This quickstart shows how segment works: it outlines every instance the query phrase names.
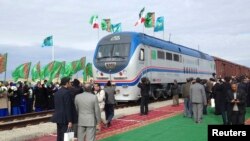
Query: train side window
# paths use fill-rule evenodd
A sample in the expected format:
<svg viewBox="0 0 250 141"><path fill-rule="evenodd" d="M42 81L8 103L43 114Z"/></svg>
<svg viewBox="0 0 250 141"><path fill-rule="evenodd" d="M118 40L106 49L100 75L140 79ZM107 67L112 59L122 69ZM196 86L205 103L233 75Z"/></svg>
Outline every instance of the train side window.
<svg viewBox="0 0 250 141"><path fill-rule="evenodd" d="M144 53L144 49L140 49L139 58L140 61L144 61L145 60Z"/></svg>
<svg viewBox="0 0 250 141"><path fill-rule="evenodd" d="M183 56L179 55L179 62L182 62L182 57Z"/></svg>
<svg viewBox="0 0 250 141"><path fill-rule="evenodd" d="M158 59L165 59L165 55L163 51L159 51L158 49L157 53Z"/></svg>
<svg viewBox="0 0 250 141"><path fill-rule="evenodd" d="M166 59L168 60L172 60L172 53L166 52Z"/></svg>
<svg viewBox="0 0 250 141"><path fill-rule="evenodd" d="M179 61L179 55L175 54L174 55L174 61L180 62Z"/></svg>

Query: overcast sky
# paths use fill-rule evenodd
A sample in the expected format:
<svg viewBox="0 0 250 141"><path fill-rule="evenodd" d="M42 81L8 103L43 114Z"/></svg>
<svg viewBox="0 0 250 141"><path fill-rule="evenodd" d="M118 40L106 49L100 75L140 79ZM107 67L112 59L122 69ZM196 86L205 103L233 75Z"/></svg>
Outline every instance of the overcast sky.
<svg viewBox="0 0 250 141"><path fill-rule="evenodd" d="M98 34L97 30L92 29L88 21L92 14L99 14L99 20L103 18L110 18L112 23L117 23L122 22L122 31L131 31L142 32L142 25L135 27L134 25L138 18L139 11L145 6L145 12L156 12L156 17L161 16L165 16L165 39L169 38L171 32L171 41L191 48L198 49L198 45L200 50L211 55L220 57L243 65L250 66L250 13L250 0L90 0L0 0L0 53L8 52L8 78L12 70L20 64L30 61L32 61L33 65L39 61L44 65L51 61L51 48L41 48L42 41L46 36L53 35L55 48L55 59L61 61L72 61L80 58L83 56L87 56L87 62L92 62L94 50L98 41ZM100 30L99 37L100 39L109 33ZM152 29L145 29L145 34L153 35ZM155 33L154 36L162 38L162 33ZM4 74L0 74L1 80Z"/></svg>

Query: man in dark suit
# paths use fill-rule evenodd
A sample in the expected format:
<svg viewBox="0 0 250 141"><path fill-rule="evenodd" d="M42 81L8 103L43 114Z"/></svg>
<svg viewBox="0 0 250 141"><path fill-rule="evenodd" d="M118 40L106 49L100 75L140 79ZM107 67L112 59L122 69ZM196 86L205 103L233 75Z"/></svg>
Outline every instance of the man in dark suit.
<svg viewBox="0 0 250 141"><path fill-rule="evenodd" d="M78 116L75 106L74 102L76 95L83 93L83 89L84 88L80 87L80 81L78 79L74 79L73 83L72 81L72 86L69 88L71 92L72 104L72 121L73 125L74 137L77 138L77 134L78 126L77 128L78 120Z"/></svg>
<svg viewBox="0 0 250 141"><path fill-rule="evenodd" d="M230 104L229 105L229 109L231 116L230 120L231 118L232 125L244 125L245 120L246 106L246 95L244 91L238 89L237 84L232 84L231 87L231 91L229 91L228 100Z"/></svg>
<svg viewBox="0 0 250 141"><path fill-rule="evenodd" d="M86 141L95 141L96 133L96 129L100 130L101 114L98 100L96 95L93 95L91 92L92 89L90 84L85 84L84 87L85 92L81 94L76 95L75 100L75 104L76 110L78 114L78 140L80 141L84 141L82 140L86 139Z"/></svg>
<svg viewBox="0 0 250 141"><path fill-rule="evenodd" d="M225 82L222 85L222 90L223 90L220 97L221 97L220 100L221 100L219 104L219 106L221 113L223 121L223 124L226 125L231 123L230 114L228 110L228 93L231 89L231 85L230 83L231 79L230 77L226 77L224 78Z"/></svg>
<svg viewBox="0 0 250 141"><path fill-rule="evenodd" d="M55 112L53 116L52 117L52 122L57 123L57 141L63 141L64 139L64 133L67 132L67 129L72 128L72 109L71 104L72 106L72 101L70 92L68 88L70 84L70 78L66 77L65 77L61 79L61 88L56 92L54 96L55 106Z"/></svg>
<svg viewBox="0 0 250 141"><path fill-rule="evenodd" d="M141 79L141 84L140 82L137 86L141 89L141 99L140 110L140 114L143 115L147 115L148 113L148 108L149 98L150 84L150 80L149 82L148 78L144 77L142 78Z"/></svg>

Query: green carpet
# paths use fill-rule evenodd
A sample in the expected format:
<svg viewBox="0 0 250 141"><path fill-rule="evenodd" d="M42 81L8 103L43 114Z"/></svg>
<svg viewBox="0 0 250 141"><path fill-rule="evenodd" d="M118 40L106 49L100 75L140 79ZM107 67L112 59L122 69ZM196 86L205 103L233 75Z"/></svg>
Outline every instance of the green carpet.
<svg viewBox="0 0 250 141"><path fill-rule="evenodd" d="M135 129L124 133L120 134L104 139L100 140L103 141L206 141L207 139L207 125L216 124L223 124L222 120L221 115L216 115L212 114L214 113L213 109L208 109L208 115L205 115L203 120L201 124L197 124L190 118L183 118L182 114L166 119ZM250 108L248 108L246 117L250 119Z"/></svg>

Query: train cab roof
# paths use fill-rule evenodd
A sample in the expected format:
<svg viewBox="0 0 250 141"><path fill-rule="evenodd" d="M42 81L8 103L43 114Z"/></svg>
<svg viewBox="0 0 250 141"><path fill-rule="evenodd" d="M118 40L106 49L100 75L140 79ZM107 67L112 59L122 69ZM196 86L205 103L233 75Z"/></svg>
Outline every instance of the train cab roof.
<svg viewBox="0 0 250 141"><path fill-rule="evenodd" d="M209 56L209 55L194 49L189 48L184 46L167 41L157 38L153 37L143 33L131 32L121 32L117 33L111 34L103 38L102 40L106 40L108 38L112 38L112 36L122 36L120 37L125 36L127 41L127 37L130 36L131 41L135 48L134 49L140 44L148 45L149 46L153 46L157 48L163 49L178 53L188 55L190 56L199 58L212 61L214 60L213 57ZM122 42L122 39L121 40Z"/></svg>

